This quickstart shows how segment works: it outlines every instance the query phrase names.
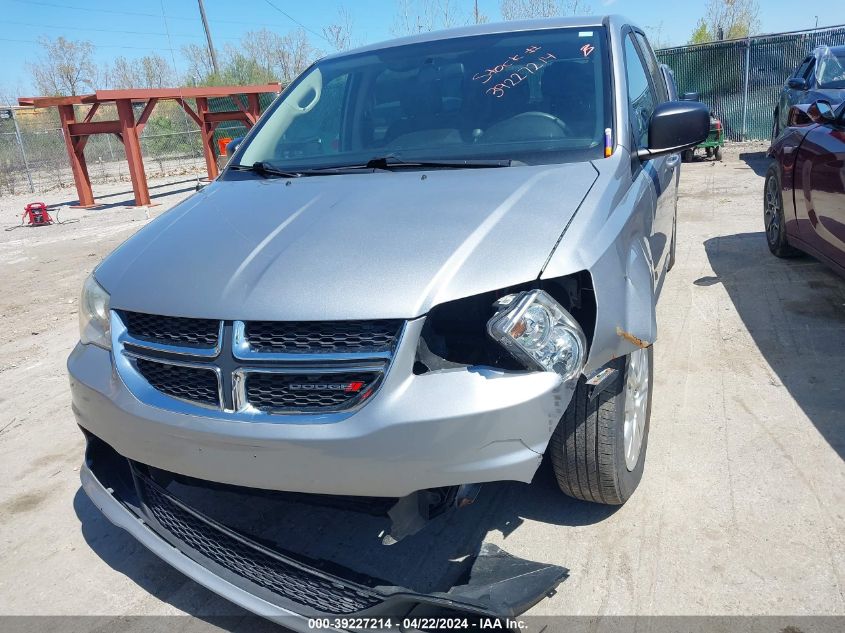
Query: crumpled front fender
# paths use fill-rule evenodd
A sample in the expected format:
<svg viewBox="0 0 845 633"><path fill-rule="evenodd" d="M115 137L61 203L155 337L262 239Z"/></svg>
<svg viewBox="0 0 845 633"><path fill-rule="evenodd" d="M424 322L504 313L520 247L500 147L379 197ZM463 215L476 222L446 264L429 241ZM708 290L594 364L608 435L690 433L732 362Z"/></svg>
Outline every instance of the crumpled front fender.
<svg viewBox="0 0 845 633"><path fill-rule="evenodd" d="M595 328L584 373L589 374L613 359L625 356L638 348L650 346L657 338L655 269L649 239L652 235L656 203L655 191L649 180L644 178L632 179L630 156L626 151L616 151L612 157L594 163L601 173L569 226L565 230L541 275L541 279L553 279L587 270L592 278L596 307Z"/></svg>
<svg viewBox="0 0 845 633"><path fill-rule="evenodd" d="M589 270L593 280L596 297L597 313L594 337L585 369L585 373L591 372L613 359L624 356L639 348L651 345L657 337L654 278L650 252L645 239L637 239L628 244L627 253L620 253L613 249L605 253Z"/></svg>

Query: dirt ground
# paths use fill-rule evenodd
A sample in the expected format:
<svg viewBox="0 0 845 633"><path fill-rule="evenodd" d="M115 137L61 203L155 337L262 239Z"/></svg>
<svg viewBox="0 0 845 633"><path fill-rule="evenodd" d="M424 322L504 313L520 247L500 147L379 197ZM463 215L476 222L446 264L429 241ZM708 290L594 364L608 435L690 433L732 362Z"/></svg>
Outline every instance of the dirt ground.
<svg viewBox="0 0 845 633"><path fill-rule="evenodd" d="M724 162L699 161L682 167L676 268L668 276L658 310L660 335L655 348L655 389L647 465L640 489L622 509L578 503L559 495L545 467L532 485L506 484L486 486L476 506L448 517L436 530L443 539L455 538L469 521L475 533L518 556L563 565L571 574L554 596L539 603L531 613L585 615L845 615L845 282L812 259L779 260L769 255L762 230L762 178L766 163L758 146L727 150ZM65 360L77 339L77 297L83 280L98 261L141 226L193 192L194 180L152 181L155 208L127 208L132 192L124 183L94 188L105 208L86 211L62 209L58 226L0 232L0 577L0 614L103 615L118 621L125 615L186 613L202 618L243 612L165 565L100 515L79 488L78 471L84 444L71 413ZM25 198L0 198L0 224L14 225ZM49 203L71 203L75 194L67 190L46 196Z"/></svg>

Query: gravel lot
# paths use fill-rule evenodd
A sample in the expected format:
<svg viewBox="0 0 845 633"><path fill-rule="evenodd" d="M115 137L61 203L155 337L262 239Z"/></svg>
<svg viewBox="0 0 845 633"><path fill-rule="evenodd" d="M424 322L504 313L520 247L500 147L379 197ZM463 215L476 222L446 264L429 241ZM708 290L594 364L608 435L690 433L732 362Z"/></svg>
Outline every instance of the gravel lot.
<svg viewBox="0 0 845 633"><path fill-rule="evenodd" d="M769 255L762 230L761 199L765 161L759 147L728 149L724 163L699 161L682 167L676 268L669 274L658 309L660 336L655 348L656 386L645 476L637 494L621 509L572 502L557 492L548 469L542 468L533 485L499 484L486 486L477 504L438 523L423 548L406 547L402 562L410 568L435 556L438 539L468 548L485 538L517 556L561 564L572 573L552 598L542 601L531 613L586 615L845 615L845 282L812 259L779 260ZM202 617L243 612L166 566L101 517L79 488L78 469L84 445L71 413L64 361L77 339L76 300L82 281L98 261L141 226L193 192L193 181L151 181L158 205L149 209L123 207L132 200L131 187L117 183L94 191L107 206L99 210L62 210L59 219L79 221L40 229L23 228L0 233L0 538L0 614L104 615L119 623L125 615L186 613ZM13 225L25 199L0 198L2 225ZM70 203L75 195L67 190L44 197L48 203Z"/></svg>

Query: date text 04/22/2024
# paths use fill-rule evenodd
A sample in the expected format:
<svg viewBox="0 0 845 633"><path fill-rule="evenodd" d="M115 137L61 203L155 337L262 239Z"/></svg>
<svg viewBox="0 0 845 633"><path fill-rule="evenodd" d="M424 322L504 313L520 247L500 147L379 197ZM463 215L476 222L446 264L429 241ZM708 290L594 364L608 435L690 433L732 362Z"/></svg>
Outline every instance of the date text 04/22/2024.
<svg viewBox="0 0 845 633"><path fill-rule="evenodd" d="M482 617L472 618L450 617L426 617L397 619L389 618L356 618L323 618L309 619L308 624L310 629L319 630L323 629L360 630L391 630L395 628L403 630L523 630L527 628L527 624L522 620L506 618Z"/></svg>

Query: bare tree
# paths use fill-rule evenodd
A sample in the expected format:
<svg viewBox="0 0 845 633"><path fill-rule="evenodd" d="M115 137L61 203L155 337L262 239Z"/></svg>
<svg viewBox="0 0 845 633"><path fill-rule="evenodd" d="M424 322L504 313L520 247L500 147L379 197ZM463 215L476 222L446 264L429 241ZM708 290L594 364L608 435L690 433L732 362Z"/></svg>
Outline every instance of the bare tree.
<svg viewBox="0 0 845 633"><path fill-rule="evenodd" d="M0 85L0 106L11 105L16 105L18 96L22 95L22 91L20 85L13 89L6 85Z"/></svg>
<svg viewBox="0 0 845 633"><path fill-rule="evenodd" d="M267 29L247 33L242 40L241 46L244 56L256 64L268 76L283 82L289 82L322 54L319 50L312 46L304 29L298 29L290 32L286 35L282 36ZM226 63L230 63L232 59L230 55Z"/></svg>
<svg viewBox="0 0 845 633"><path fill-rule="evenodd" d="M441 0L435 4L435 19L439 27L446 28L450 28L458 25L461 21L457 14L454 0Z"/></svg>
<svg viewBox="0 0 845 633"><path fill-rule="evenodd" d="M478 5L478 0L474 0L472 20L473 24L484 24L490 21L488 16L481 12Z"/></svg>
<svg viewBox="0 0 845 633"><path fill-rule="evenodd" d="M92 43L85 41L66 40L63 36L55 39L43 38L39 39L41 53L39 61L28 65L36 88L41 95L79 95L85 88L92 90L96 88L99 72L93 60L94 47Z"/></svg>
<svg viewBox="0 0 845 633"><path fill-rule="evenodd" d="M345 6L341 5L338 9L337 21L323 28L323 35L335 51L342 51L347 50L352 46L351 37L352 28L353 28L351 15Z"/></svg>
<svg viewBox="0 0 845 633"><path fill-rule="evenodd" d="M114 58L110 69L107 72L109 85L116 89L124 89L128 88L139 87L140 80L136 65L134 61L121 56Z"/></svg>
<svg viewBox="0 0 845 633"><path fill-rule="evenodd" d="M424 0L422 7L412 0L397 0L397 9L390 29L393 34L397 36L409 35L422 32L429 31L435 29L431 23L429 9L432 3L431 0Z"/></svg>
<svg viewBox="0 0 845 633"><path fill-rule="evenodd" d="M286 83L292 80L322 54L319 50L312 46L304 29L300 28L289 33L282 38L282 45L278 51L276 60L279 68L279 77L281 81Z"/></svg>
<svg viewBox="0 0 845 633"><path fill-rule="evenodd" d="M757 31L759 27L759 6L757 0L708 0L704 17L699 20L691 37L690 43L700 43L722 39L731 39L747 37Z"/></svg>
<svg viewBox="0 0 845 633"><path fill-rule="evenodd" d="M647 26L644 27L648 35L649 42L650 42L654 50L671 47L671 45L664 31L664 24L662 20L655 25Z"/></svg>
<svg viewBox="0 0 845 633"><path fill-rule="evenodd" d="M252 60L269 76L279 78L281 73L278 61L285 44L283 38L278 34L265 28L255 31L251 31L245 34L238 48L243 52L244 56ZM229 65L234 57L232 48L227 48L226 60L225 64Z"/></svg>
<svg viewBox="0 0 845 633"><path fill-rule="evenodd" d="M391 29L391 33L398 36L426 32L441 28L446 28L470 22L470 17L461 15L454 0L397 0L397 9Z"/></svg>
<svg viewBox="0 0 845 633"><path fill-rule="evenodd" d="M585 14L591 11L590 3L580 0L500 0L500 11L504 20L513 20L537 18L544 18L560 16Z"/></svg>
<svg viewBox="0 0 845 633"><path fill-rule="evenodd" d="M153 88L161 88L175 84L174 77L175 73L164 57L155 53L150 55L144 56L140 59L142 83L144 87Z"/></svg>
<svg viewBox="0 0 845 633"><path fill-rule="evenodd" d="M159 88L174 84L174 73L164 57L157 54L153 54L130 60L123 57L116 57L107 72L108 82L115 89L135 88Z"/></svg>
<svg viewBox="0 0 845 633"><path fill-rule="evenodd" d="M182 54L188 66L188 79L189 83L206 83L213 82L215 78L214 69L206 46L202 46L192 43L182 47Z"/></svg>

